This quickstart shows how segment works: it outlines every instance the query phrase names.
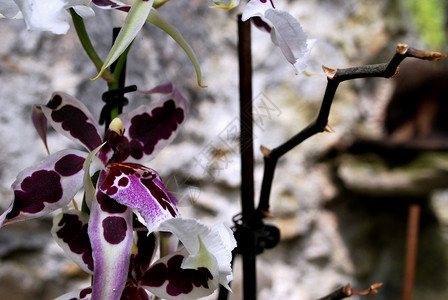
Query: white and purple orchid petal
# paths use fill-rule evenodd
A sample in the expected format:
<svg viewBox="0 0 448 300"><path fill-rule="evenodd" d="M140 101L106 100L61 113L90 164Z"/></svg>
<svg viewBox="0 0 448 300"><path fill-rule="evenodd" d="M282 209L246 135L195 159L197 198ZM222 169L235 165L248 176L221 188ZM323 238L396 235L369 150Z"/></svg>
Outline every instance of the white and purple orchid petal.
<svg viewBox="0 0 448 300"><path fill-rule="evenodd" d="M202 75L200 67L199 62L194 51L190 45L186 41L178 30L171 24L155 9L151 9L147 18L147 20L164 31L173 38L184 51L187 55L194 67L196 72L197 80L197 84L202 87L204 87L202 84Z"/></svg>
<svg viewBox="0 0 448 300"><path fill-rule="evenodd" d="M98 189L121 204L137 210L146 223L149 232L153 232L160 223L168 219L178 217L178 213L172 195L168 192L166 188L155 171L142 165L128 163L126 164L114 164L110 166L108 172L102 171L98 183Z"/></svg>
<svg viewBox="0 0 448 300"><path fill-rule="evenodd" d="M131 8L131 5L129 5L120 1L112 0L92 0L92 3L96 5L98 7L104 9L117 9L127 11Z"/></svg>
<svg viewBox="0 0 448 300"><path fill-rule="evenodd" d="M14 199L9 208L0 218L0 226L22 220L38 217L49 213L68 204L77 192L82 186L84 173L82 169L87 153L75 150L64 150L46 157L40 165L28 168L19 173L16 180L12 185L14 192Z"/></svg>
<svg viewBox="0 0 448 300"><path fill-rule="evenodd" d="M182 250L173 253L162 258L155 262L139 281L139 285L147 289L152 293L157 296L164 299L197 299L211 294L217 288L216 279L210 269L206 267L201 267L197 269L186 269L182 267L182 263L188 255L188 251L184 248ZM216 260L214 266L217 270ZM209 263L209 265L214 263Z"/></svg>
<svg viewBox="0 0 448 300"><path fill-rule="evenodd" d="M98 147L102 142L99 128L90 112L85 106L85 105L75 98L63 92L57 92L52 94L51 99L46 106L41 106L42 110L51 126L57 131L65 136L82 144L90 151L91 151Z"/></svg>
<svg viewBox="0 0 448 300"><path fill-rule="evenodd" d="M128 286L127 285L123 291L121 299L140 300L149 300L153 299L152 297L150 298L147 292L143 288L132 285Z"/></svg>
<svg viewBox="0 0 448 300"><path fill-rule="evenodd" d="M296 68L296 72L299 73L303 72L307 66L305 60L309 55L311 49L308 44L308 37L298 20L285 11L274 9L268 9L265 13L265 18L270 21L273 25L274 30L271 33L271 37L274 43L278 45L286 59Z"/></svg>
<svg viewBox="0 0 448 300"><path fill-rule="evenodd" d="M287 12L279 9L275 9L270 1L266 0L250 0L243 11L242 20L245 21L251 18L257 26L269 32L270 32L273 43L278 45L286 59L293 65L297 73L303 72L307 66L306 62L309 56L311 50L316 40L308 40L308 36L297 19Z"/></svg>
<svg viewBox="0 0 448 300"><path fill-rule="evenodd" d="M94 265L92 300L108 299L109 300L119 299L127 281L133 239L132 218L132 210L129 208L118 203L102 192L97 191L96 199L93 203L88 226L88 232L92 248L92 253Z"/></svg>
<svg viewBox="0 0 448 300"><path fill-rule="evenodd" d="M32 111L31 116L33 124L39 136L43 142L47 151L47 153L49 153L49 149L47 143L47 134L46 136L47 130L47 120L41 108L41 106L35 105L32 107Z"/></svg>
<svg viewBox="0 0 448 300"><path fill-rule="evenodd" d="M231 0L224 2L220 0L214 0L212 1L216 4L213 6L209 6L212 8L231 9L239 5L240 0Z"/></svg>
<svg viewBox="0 0 448 300"><path fill-rule="evenodd" d="M155 87L149 90L138 90L138 92L145 94L158 94L156 93L168 94L172 93L174 89L174 86L172 82L169 82L162 84Z"/></svg>
<svg viewBox="0 0 448 300"><path fill-rule="evenodd" d="M138 33L143 26L150 11L151 11L154 0L135 0L127 16L126 17L125 22L116 39L109 54L100 70L99 74L93 80L98 79L102 74L126 49L131 43Z"/></svg>
<svg viewBox="0 0 448 300"><path fill-rule="evenodd" d="M89 238L88 231L88 227L89 215L80 211L74 210L69 210L56 215L53 219L53 225L51 232L56 242L72 260L86 272L92 275L94 268L92 254L92 249Z"/></svg>
<svg viewBox="0 0 448 300"><path fill-rule="evenodd" d="M188 107L187 102L177 89L173 88L173 90L158 101L153 102L149 105L141 106L135 110L129 113L120 115L125 131L124 136L129 144L126 148L129 152L126 161L135 162L143 162L151 160L162 149L174 139L186 118Z"/></svg>
<svg viewBox="0 0 448 300"><path fill-rule="evenodd" d="M212 265L208 267L207 263L212 262L212 257L217 260L218 268L218 274L212 274L217 277L220 284L228 288L228 283L233 279L231 267L231 262L232 256L231 251L237 246L232 232L229 228L222 224L211 228L194 219L177 218L165 221L159 226L158 230L171 232L176 235L187 250L189 255L182 264L182 268L197 268L201 263L203 267L212 269ZM200 249L203 243L204 248Z"/></svg>
<svg viewBox="0 0 448 300"><path fill-rule="evenodd" d="M61 296L60 296L54 300L91 300L92 290L91 286L90 288L86 288L70 292Z"/></svg>
<svg viewBox="0 0 448 300"><path fill-rule="evenodd" d="M263 18L266 11L266 10L274 8L271 1L267 0L250 0L246 5L243 11L242 16L242 21L246 21L250 18L256 17L260 17Z"/></svg>

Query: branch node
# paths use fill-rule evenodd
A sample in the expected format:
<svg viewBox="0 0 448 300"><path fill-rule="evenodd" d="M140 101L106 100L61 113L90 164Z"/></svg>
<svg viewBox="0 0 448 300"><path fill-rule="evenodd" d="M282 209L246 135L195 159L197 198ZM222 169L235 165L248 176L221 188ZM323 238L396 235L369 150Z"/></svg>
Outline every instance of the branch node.
<svg viewBox="0 0 448 300"><path fill-rule="evenodd" d="M335 129L334 131L328 124L322 129L326 132L331 133L335 133Z"/></svg>
<svg viewBox="0 0 448 300"><path fill-rule="evenodd" d="M323 65L322 68L324 72L328 79L332 80L332 78L333 80L336 74L337 70L337 69L330 68Z"/></svg>
<svg viewBox="0 0 448 300"><path fill-rule="evenodd" d="M269 158L271 153L272 153L272 150L262 145L261 144L260 149L262 153L265 158Z"/></svg>
<svg viewBox="0 0 448 300"><path fill-rule="evenodd" d="M406 55L407 52L409 48L410 47L406 44L399 43L398 45L397 43L397 50L396 50L398 54L402 55Z"/></svg>

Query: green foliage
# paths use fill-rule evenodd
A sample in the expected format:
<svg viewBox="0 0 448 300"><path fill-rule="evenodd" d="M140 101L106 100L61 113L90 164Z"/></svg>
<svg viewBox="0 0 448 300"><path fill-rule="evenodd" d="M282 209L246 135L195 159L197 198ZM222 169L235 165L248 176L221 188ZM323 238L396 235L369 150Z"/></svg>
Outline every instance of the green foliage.
<svg viewBox="0 0 448 300"><path fill-rule="evenodd" d="M445 36L445 11L446 7L445 0L406 0L413 21L416 25L417 29L425 42L434 50L441 50L444 46L446 41Z"/></svg>

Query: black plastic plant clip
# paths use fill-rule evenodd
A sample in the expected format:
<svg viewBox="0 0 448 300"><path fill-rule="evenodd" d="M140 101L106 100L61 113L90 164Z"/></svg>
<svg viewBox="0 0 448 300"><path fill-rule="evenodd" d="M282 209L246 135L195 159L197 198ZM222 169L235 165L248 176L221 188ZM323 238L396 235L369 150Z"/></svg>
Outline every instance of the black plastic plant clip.
<svg viewBox="0 0 448 300"><path fill-rule="evenodd" d="M111 121L111 113L113 109L118 108L118 113L122 113L123 107L128 104L128 99L123 96L127 93L137 91L137 85L131 85L131 86L115 89L104 92L102 96L102 100L106 103L102 109L99 122L102 126L105 122L107 126Z"/></svg>
<svg viewBox="0 0 448 300"><path fill-rule="evenodd" d="M256 218L252 224L243 223L242 214L238 214L233 217L234 227L233 226L234 235L238 245L235 251L239 254L253 254L257 255L263 253L265 249L270 249L275 247L280 242L280 231L276 226L269 224L264 224L261 216Z"/></svg>

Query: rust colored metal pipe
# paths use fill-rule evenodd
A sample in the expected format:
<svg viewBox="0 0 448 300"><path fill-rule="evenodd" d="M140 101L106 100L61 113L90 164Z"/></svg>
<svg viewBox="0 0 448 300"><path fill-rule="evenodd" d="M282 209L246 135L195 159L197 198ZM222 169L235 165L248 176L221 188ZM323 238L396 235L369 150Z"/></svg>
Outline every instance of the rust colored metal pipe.
<svg viewBox="0 0 448 300"><path fill-rule="evenodd" d="M411 300L413 295L413 291L415 278L418 245L419 231L419 226L421 210L421 206L418 204L410 204L408 211L408 220L406 242L405 258L404 267L403 292L403 300Z"/></svg>

